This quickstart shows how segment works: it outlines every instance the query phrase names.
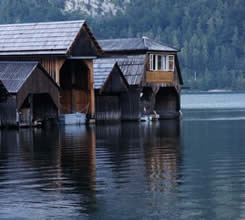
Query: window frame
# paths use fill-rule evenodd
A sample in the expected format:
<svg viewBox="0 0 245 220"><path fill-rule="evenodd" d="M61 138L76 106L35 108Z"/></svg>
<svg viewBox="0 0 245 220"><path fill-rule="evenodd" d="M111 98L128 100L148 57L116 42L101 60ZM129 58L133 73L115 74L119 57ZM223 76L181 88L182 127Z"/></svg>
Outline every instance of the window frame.
<svg viewBox="0 0 245 220"><path fill-rule="evenodd" d="M175 69L175 61L174 59L175 55L169 55L155 54L151 53L150 56L150 71L174 71ZM158 64L159 64L158 60L160 56L161 62L160 69ZM171 65L172 67L170 70Z"/></svg>

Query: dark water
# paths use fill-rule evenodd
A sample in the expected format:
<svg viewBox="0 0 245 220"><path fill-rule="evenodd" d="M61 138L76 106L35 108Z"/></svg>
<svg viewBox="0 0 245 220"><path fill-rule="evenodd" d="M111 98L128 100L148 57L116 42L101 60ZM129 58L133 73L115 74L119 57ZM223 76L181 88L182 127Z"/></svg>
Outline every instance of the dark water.
<svg viewBox="0 0 245 220"><path fill-rule="evenodd" d="M165 219L169 220L196 219L245 219L245 94L227 95L195 95L195 97L188 95L183 96L183 107L184 117L181 122L171 121L164 121L152 123L126 123L111 125L99 125L92 127L78 127L68 126L64 128L26 129L15 131L0 130L0 219L116 219ZM226 105L228 100L233 100L233 108ZM198 107L195 100L199 102L202 107Z"/></svg>

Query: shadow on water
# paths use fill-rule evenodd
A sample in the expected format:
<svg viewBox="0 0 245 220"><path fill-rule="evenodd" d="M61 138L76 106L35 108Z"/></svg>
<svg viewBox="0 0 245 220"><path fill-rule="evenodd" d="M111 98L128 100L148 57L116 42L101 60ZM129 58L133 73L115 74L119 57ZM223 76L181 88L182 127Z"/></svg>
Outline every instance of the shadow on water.
<svg viewBox="0 0 245 220"><path fill-rule="evenodd" d="M12 130L0 130L0 204L1 208L0 213L2 217L21 217L29 219L36 213L42 218L61 217L72 217L77 216L92 219L119 219L127 213L128 219L140 219L144 216L150 214L155 215L164 214L172 206L162 198L170 193L176 194L176 184L178 180L178 165L181 161L180 123L174 121L167 122L139 123L126 123L85 127L69 126L61 128L43 129L23 129L18 131ZM155 192L165 192L160 197L155 195ZM161 204L165 204L168 208L161 210ZM14 211L8 209L11 203ZM157 213L154 207L158 207ZM145 194L144 200L141 195Z"/></svg>

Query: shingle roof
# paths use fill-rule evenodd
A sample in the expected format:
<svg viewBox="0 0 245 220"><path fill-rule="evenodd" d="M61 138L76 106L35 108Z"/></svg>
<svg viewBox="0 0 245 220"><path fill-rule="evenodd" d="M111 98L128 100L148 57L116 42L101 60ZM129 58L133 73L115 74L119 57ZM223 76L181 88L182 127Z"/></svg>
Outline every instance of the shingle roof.
<svg viewBox="0 0 245 220"><path fill-rule="evenodd" d="M79 20L77 21L48 22L38 23L32 23L14 24L0 25L0 55L26 55L30 54L34 55L41 54L50 54L65 55L69 50L81 29L84 25L89 33L92 37L97 47L99 46L92 34L89 30L84 20Z"/></svg>
<svg viewBox="0 0 245 220"><path fill-rule="evenodd" d="M110 74L112 72L113 68L116 64L115 60L111 59L97 59L95 60L94 61L94 87L95 89L99 89L103 87L103 86L106 81L106 80Z"/></svg>
<svg viewBox="0 0 245 220"><path fill-rule="evenodd" d="M139 85L141 82L145 69L145 65L146 59L145 55L136 55L134 56L121 56L123 57L114 58L117 62L127 81L129 85Z"/></svg>
<svg viewBox="0 0 245 220"><path fill-rule="evenodd" d="M143 38L136 38L118 39L114 39L100 40L98 41L100 45L105 52L127 51L153 51L160 51L177 52L178 50L174 48L160 44L146 37L141 37Z"/></svg>
<svg viewBox="0 0 245 220"><path fill-rule="evenodd" d="M145 63L145 55L137 55L133 56L126 56L114 57L97 59L94 63L94 72L95 88L100 88L101 84L107 79L105 79L106 75L108 76L114 65L117 63L129 85L139 85L141 82L142 77L144 73Z"/></svg>
<svg viewBox="0 0 245 220"><path fill-rule="evenodd" d="M38 62L18 62L0 61L0 80L9 93L17 93L22 86L26 80L37 66L38 64Z"/></svg>

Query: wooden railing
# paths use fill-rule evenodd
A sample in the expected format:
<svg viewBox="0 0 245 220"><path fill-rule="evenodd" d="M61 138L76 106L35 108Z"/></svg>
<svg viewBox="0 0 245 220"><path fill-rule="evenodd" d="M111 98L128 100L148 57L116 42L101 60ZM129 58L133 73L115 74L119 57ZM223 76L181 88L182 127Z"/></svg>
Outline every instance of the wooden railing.
<svg viewBox="0 0 245 220"><path fill-rule="evenodd" d="M174 72L170 71L147 71L146 74L146 81L149 83L173 83L174 81Z"/></svg>

